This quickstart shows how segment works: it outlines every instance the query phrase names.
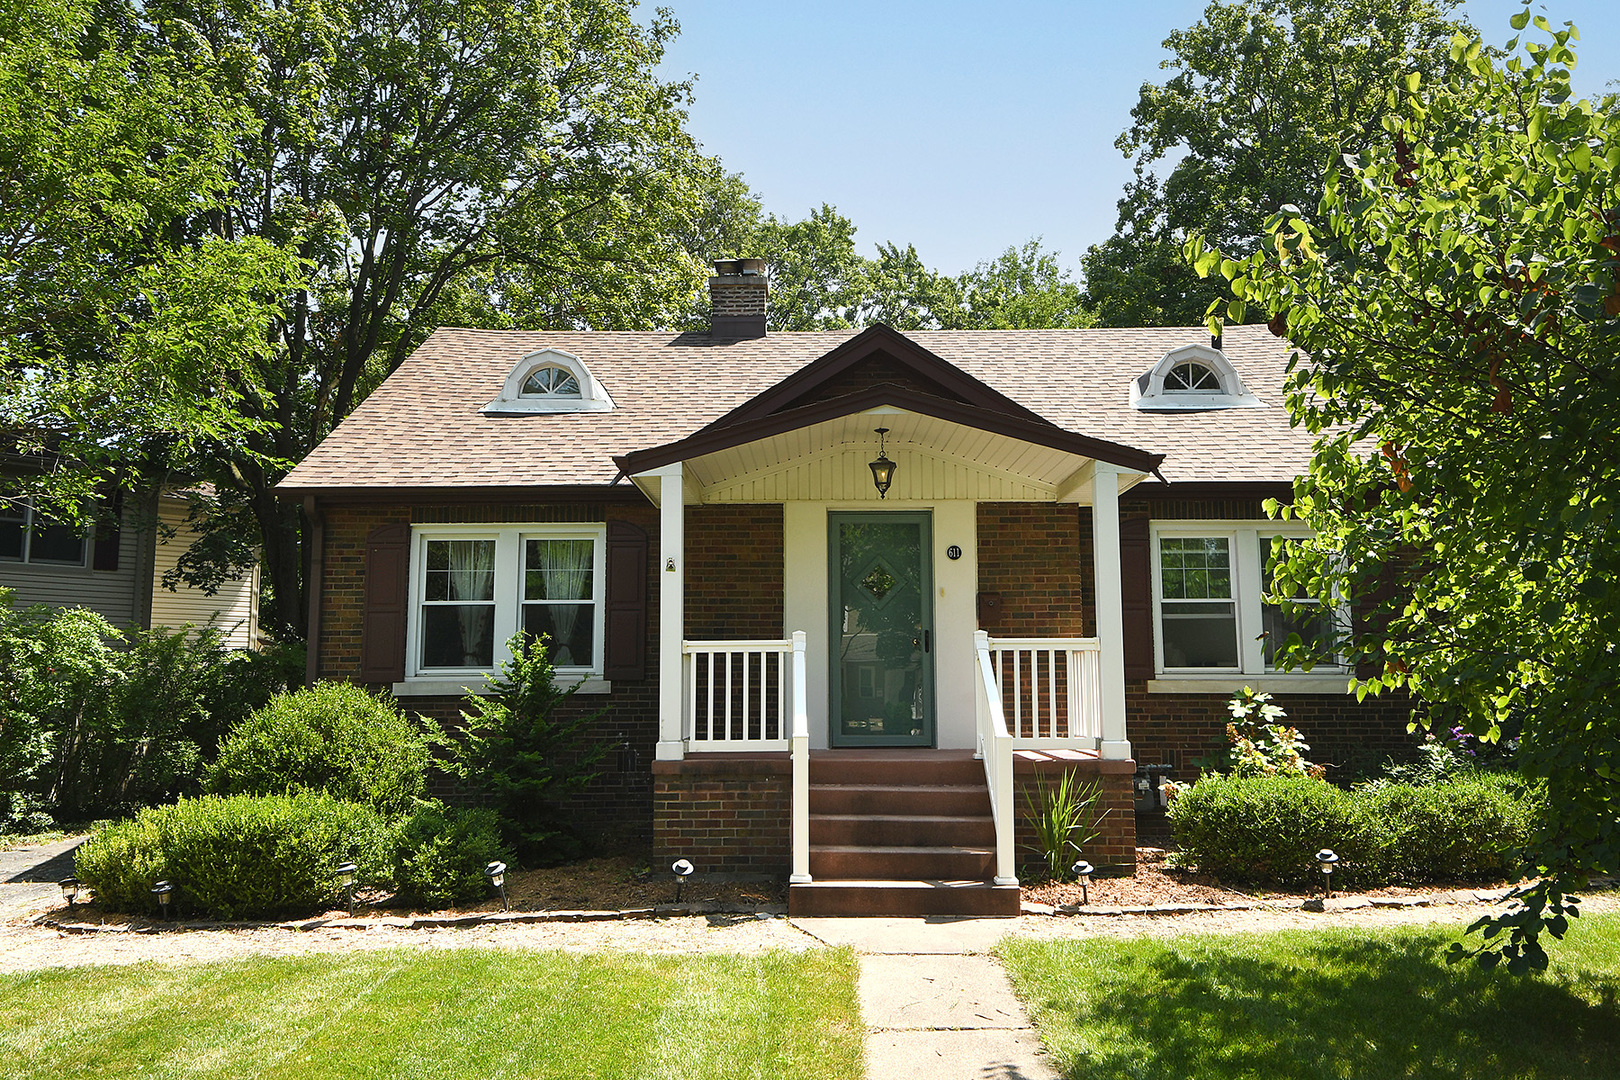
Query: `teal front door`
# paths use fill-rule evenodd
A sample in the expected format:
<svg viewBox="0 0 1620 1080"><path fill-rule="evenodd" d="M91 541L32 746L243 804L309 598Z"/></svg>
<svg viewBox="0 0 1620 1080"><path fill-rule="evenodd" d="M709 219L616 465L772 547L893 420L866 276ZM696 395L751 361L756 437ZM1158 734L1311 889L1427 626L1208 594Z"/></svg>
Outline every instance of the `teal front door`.
<svg viewBox="0 0 1620 1080"><path fill-rule="evenodd" d="M829 513L831 684L830 744L834 746L930 746L934 744L931 519L928 513Z"/></svg>

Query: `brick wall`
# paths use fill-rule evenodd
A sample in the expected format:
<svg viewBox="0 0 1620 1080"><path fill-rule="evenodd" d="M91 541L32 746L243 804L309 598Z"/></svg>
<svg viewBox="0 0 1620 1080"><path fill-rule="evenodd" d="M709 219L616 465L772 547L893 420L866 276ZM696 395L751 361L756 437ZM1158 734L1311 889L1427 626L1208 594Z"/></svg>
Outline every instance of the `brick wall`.
<svg viewBox="0 0 1620 1080"><path fill-rule="evenodd" d="M767 757L726 756L723 761L711 758L653 762L652 772L653 794L653 858L656 866L682 857L690 859L701 873L760 873L785 876L791 868L791 763L786 753Z"/></svg>
<svg viewBox="0 0 1620 1080"><path fill-rule="evenodd" d="M1025 876L1025 867L1045 862L1035 843L1035 834L1026 812L1025 792L1043 783L1049 788L1059 782L1064 772L1075 772L1084 783L1097 782L1101 790L1093 812L1100 817L1101 835L1095 843L1085 846L1079 856L1100 869L1109 868L1134 874L1136 863L1136 826L1133 784L1135 765L1132 761L1068 760L1053 758L1034 759L1026 754L1014 760L1016 821L1015 836L1019 874Z"/></svg>
<svg viewBox="0 0 1620 1080"><path fill-rule="evenodd" d="M696 640L777 639L783 637L784 555L783 514L781 504L691 506L686 513L685 635Z"/></svg>
<svg viewBox="0 0 1620 1080"><path fill-rule="evenodd" d="M983 608L980 627L994 636L1023 637L1052 636L1077 637L1095 633L1094 598L1091 585L1089 512L1084 527L1074 506L1058 504L1007 503L980 503L977 512L977 532L980 594L1000 594L999 609Z"/></svg>

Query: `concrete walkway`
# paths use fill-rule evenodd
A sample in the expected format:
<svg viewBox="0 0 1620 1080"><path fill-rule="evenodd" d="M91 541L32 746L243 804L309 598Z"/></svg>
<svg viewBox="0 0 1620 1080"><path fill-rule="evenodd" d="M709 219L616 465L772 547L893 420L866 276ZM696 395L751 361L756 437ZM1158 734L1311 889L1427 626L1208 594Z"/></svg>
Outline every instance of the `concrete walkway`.
<svg viewBox="0 0 1620 1080"><path fill-rule="evenodd" d="M1016 924L1013 920L962 918L806 918L793 919L794 926L831 945L849 945L857 951L861 968L859 984L860 1006L868 1030L867 1075L882 1080L981 1078L1004 1080L1056 1080L1057 1076L1004 971L988 950Z"/></svg>
<svg viewBox="0 0 1620 1080"><path fill-rule="evenodd" d="M73 874L73 853L86 837L76 836L56 843L21 847L0 852L0 923L45 909L53 899L59 903L62 895L58 883Z"/></svg>

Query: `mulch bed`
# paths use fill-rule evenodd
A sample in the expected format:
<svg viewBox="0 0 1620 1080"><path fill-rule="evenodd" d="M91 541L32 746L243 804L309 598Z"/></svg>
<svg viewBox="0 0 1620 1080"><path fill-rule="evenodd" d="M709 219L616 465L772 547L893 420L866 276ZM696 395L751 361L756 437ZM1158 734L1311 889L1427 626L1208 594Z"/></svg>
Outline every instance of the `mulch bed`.
<svg viewBox="0 0 1620 1080"><path fill-rule="evenodd" d="M1137 865L1135 877L1094 877L1089 888L1090 905L1106 907L1142 907L1185 904L1218 905L1237 902L1271 900L1302 900L1320 896L1320 891L1224 884L1213 875L1165 867L1167 852L1159 848L1144 847L1137 850ZM1026 884L1021 891L1024 902L1058 906L1080 904L1083 890L1078 882L1044 882ZM1335 888L1335 896L1384 897L1408 897L1425 896L1455 888L1487 889L1503 887L1507 881L1438 884L1418 888L1394 886L1344 893Z"/></svg>

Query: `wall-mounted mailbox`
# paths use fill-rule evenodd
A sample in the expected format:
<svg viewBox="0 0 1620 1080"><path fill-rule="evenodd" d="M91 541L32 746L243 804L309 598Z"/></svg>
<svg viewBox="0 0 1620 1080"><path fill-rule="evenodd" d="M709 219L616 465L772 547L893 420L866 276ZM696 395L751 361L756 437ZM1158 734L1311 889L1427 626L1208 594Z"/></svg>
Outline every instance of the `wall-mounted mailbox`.
<svg viewBox="0 0 1620 1080"><path fill-rule="evenodd" d="M979 627L988 628L999 626L1001 616L1003 612L1003 598L1001 594L996 592L980 592L977 597L977 608Z"/></svg>

